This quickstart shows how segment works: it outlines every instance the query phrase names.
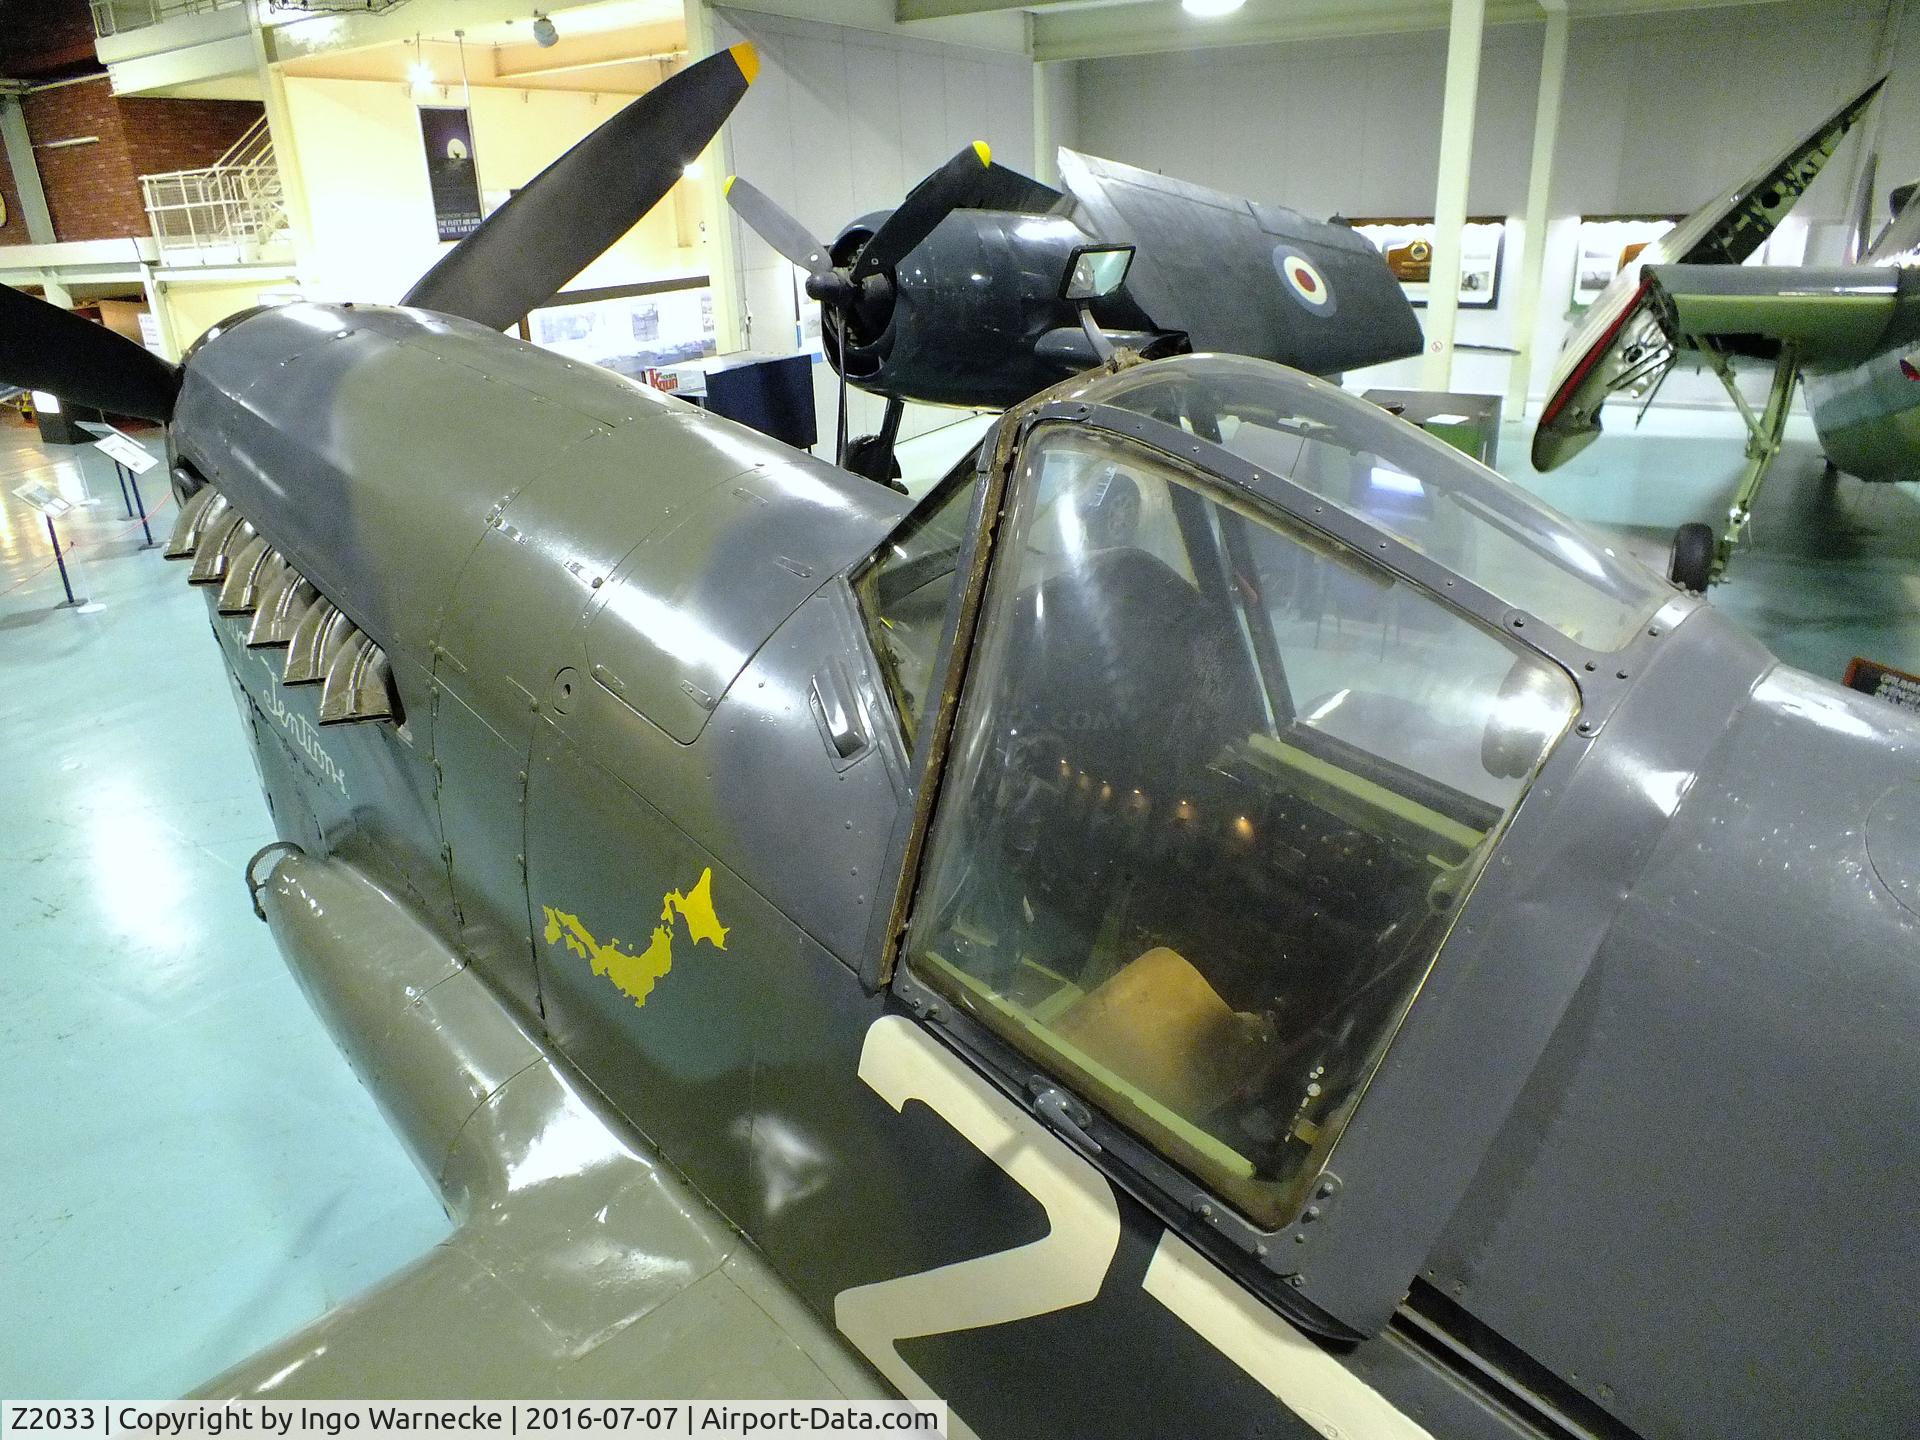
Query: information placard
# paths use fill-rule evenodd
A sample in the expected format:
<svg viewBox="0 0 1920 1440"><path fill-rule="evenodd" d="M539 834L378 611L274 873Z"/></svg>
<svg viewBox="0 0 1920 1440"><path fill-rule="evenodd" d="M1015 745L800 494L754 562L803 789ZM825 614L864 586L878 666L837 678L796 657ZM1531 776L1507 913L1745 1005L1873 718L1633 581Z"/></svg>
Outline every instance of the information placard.
<svg viewBox="0 0 1920 1440"><path fill-rule="evenodd" d="M33 481L15 488L12 493L42 515L50 519L58 518L68 513L73 507L71 503L43 482Z"/></svg>
<svg viewBox="0 0 1920 1440"><path fill-rule="evenodd" d="M144 474L158 465L160 460L138 442L121 432L114 431L93 442L95 447L135 474Z"/></svg>
<svg viewBox="0 0 1920 1440"><path fill-rule="evenodd" d="M1843 685L1908 710L1920 711L1920 677L1861 657L1854 657L1849 664L1843 678Z"/></svg>

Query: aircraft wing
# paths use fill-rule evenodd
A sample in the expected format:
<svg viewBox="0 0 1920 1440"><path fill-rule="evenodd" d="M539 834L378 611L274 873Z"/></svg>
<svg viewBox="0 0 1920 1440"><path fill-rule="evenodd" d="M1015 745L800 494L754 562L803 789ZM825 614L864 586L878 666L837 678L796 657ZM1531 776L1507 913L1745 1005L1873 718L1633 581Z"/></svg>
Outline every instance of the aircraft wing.
<svg viewBox="0 0 1920 1440"><path fill-rule="evenodd" d="M256 897L298 981L459 1225L450 1238L398 1274L208 1383L198 1398L418 1398L887 1399L881 1384L782 1283L743 1238L660 1161L617 1129L476 976L394 899L348 864L295 854L280 859Z"/></svg>
<svg viewBox="0 0 1920 1440"><path fill-rule="evenodd" d="M1906 267L1850 266L1827 268L1665 264L1648 267L1644 273L1649 306L1661 328L1677 346L1710 339L1750 353L1791 343L1798 349L1803 364L1817 367L1856 364L1886 347L1920 338L1920 273Z"/></svg>
<svg viewBox="0 0 1920 1440"><path fill-rule="evenodd" d="M1549 471L1573 457L1600 434L1600 408L1609 395L1656 377L1674 355L1650 309L1644 267L1673 262L1695 265L1737 265L1749 257L1786 216L1886 83L1882 76L1739 187L1717 195L1653 243L1615 277L1565 343L1552 378L1551 393L1533 438L1531 458L1536 470Z"/></svg>
<svg viewBox="0 0 1920 1440"><path fill-rule="evenodd" d="M1269 359L1323 376L1419 352L1424 340L1411 306L1379 251L1345 224L1317 221L1283 207L1261 204L1062 147L1057 156L1064 184L1102 239L1137 246L1125 288L1158 329L1186 332L1194 350L1231 352Z"/></svg>

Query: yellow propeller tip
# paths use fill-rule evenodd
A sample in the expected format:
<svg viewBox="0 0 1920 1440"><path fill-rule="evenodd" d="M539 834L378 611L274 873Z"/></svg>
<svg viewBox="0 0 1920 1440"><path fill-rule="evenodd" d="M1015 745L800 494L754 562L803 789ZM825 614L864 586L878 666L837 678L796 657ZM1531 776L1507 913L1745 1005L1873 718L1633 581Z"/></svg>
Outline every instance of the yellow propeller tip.
<svg viewBox="0 0 1920 1440"><path fill-rule="evenodd" d="M991 148L987 141L975 141L972 146L983 167L989 166L991 162Z"/></svg>
<svg viewBox="0 0 1920 1440"><path fill-rule="evenodd" d="M723 183L723 196L729 195L732 187L738 175L729 175Z"/></svg>
<svg viewBox="0 0 1920 1440"><path fill-rule="evenodd" d="M746 82L751 85L757 77L760 66L757 50L752 43L743 41L730 47L730 52Z"/></svg>

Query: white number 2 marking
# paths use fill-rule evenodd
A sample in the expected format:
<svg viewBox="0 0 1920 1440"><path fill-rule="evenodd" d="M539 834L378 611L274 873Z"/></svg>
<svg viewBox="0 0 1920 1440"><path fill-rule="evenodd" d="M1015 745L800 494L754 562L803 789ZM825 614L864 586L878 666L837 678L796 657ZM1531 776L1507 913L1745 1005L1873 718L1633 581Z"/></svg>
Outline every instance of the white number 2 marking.
<svg viewBox="0 0 1920 1440"><path fill-rule="evenodd" d="M835 1301L836 1324L903 1395L917 1400L939 1397L896 1351L897 1340L1003 1324L1094 1300L1119 1243L1120 1221L1111 1186L1053 1135L902 1016L886 1016L868 1029L858 1075L897 1111L913 1098L923 1101L1042 1205L1051 1225L1044 1238L1016 1248L840 1292ZM955 1415L951 1429L955 1436L972 1434Z"/></svg>
<svg viewBox="0 0 1920 1440"><path fill-rule="evenodd" d="M1091 1165L905 1017L886 1015L869 1027L859 1063L858 1075L897 1111L914 1098L924 1102L1043 1206L1051 1227L1044 1238L1013 1249L843 1291L834 1300L837 1326L905 1397L940 1398L895 1348L899 1340L1008 1323L1087 1303L1096 1297L1117 1249L1121 1223L1111 1187ZM1278 1316L1260 1305L1170 1230L1161 1236L1142 1288L1328 1440L1431 1440L1428 1432ZM952 1413L950 1434L972 1440L974 1432Z"/></svg>
<svg viewBox="0 0 1920 1440"><path fill-rule="evenodd" d="M1143 1281L1142 1287L1327 1440L1431 1440L1427 1431L1283 1319L1261 1305L1170 1230L1162 1235Z"/></svg>

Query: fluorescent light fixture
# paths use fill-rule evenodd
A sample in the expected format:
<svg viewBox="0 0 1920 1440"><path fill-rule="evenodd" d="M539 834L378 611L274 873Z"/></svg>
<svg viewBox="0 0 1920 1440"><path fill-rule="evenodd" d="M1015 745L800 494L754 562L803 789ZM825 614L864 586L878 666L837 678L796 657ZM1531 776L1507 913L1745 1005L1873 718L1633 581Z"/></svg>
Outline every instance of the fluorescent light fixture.
<svg viewBox="0 0 1920 1440"><path fill-rule="evenodd" d="M1218 18L1235 12L1244 5L1245 0L1182 0L1182 8L1189 14L1203 18Z"/></svg>
<svg viewBox="0 0 1920 1440"><path fill-rule="evenodd" d="M1373 488L1407 496L1419 497L1424 495L1424 489L1418 479L1389 467L1377 465L1371 468L1370 482Z"/></svg>

